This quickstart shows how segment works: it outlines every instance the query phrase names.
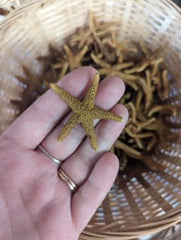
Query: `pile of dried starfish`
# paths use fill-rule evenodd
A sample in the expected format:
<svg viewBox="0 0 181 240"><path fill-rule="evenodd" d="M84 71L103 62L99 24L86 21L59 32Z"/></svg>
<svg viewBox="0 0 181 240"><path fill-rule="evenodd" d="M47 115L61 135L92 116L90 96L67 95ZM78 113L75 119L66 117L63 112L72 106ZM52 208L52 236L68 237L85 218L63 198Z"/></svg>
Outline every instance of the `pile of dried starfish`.
<svg viewBox="0 0 181 240"><path fill-rule="evenodd" d="M124 170L129 161L137 160L141 162L150 169L159 170L159 166L149 155L154 153L155 146L166 137L174 137L169 131L169 129L164 120L166 116L176 115L176 109L172 106L164 102L168 98L169 86L169 74L163 63L163 58L159 57L161 48L153 52L146 48L142 42L125 41L119 42L116 29L118 23L112 22L105 23L101 22L97 22L93 15L90 13L88 26L82 28L78 28L75 33L68 37L61 49L57 49L50 45L49 48L49 54L46 56L41 56L37 59L43 64L44 69L41 76L34 76L27 68L23 67L25 75L25 77L16 76L20 81L26 84L26 88L22 94L22 101L18 102L21 112L40 95L48 89L50 80L56 82L73 69L83 66L91 65L95 67L100 74L102 79L107 75L118 76L124 81L127 87L126 94L119 102L128 107L130 115L129 121L125 129L115 143L111 150L116 153L120 160L120 170Z"/></svg>

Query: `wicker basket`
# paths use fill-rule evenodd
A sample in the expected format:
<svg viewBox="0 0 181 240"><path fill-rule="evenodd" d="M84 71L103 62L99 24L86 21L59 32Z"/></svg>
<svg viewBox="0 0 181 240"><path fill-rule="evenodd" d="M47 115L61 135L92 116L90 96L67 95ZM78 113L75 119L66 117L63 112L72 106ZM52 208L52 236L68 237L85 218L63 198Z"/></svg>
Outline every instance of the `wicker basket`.
<svg viewBox="0 0 181 240"><path fill-rule="evenodd" d="M28 0L0 0L0 21L3 20L6 15L13 11L17 8L19 7L25 3L31 2Z"/></svg>
<svg viewBox="0 0 181 240"><path fill-rule="evenodd" d="M24 86L13 76L23 74L21 66L25 65L37 73L41 72L41 67L40 63L36 61L36 57L47 53L48 45L50 42L59 47L63 43L63 39L71 33L78 27L87 23L87 13L90 8L97 18L104 21L117 20L120 22L119 27L119 33L120 39L130 38L135 40L143 38L145 42L150 48L154 49L163 44L167 46L162 53L165 59L167 65L173 75L175 80L170 83L170 92L168 102L174 105L180 105L181 99L180 95L181 75L180 67L181 65L181 10L168 0L145 0L76 0L72 1L62 0L37 0L33 1L28 1L7 16L0 26L0 132L2 133L17 116L18 110L10 103L10 99L14 99L18 97ZM83 233L80 238L85 240L92 239L115 239L119 240L134 239L146 234L148 234L165 229L181 221L181 141L180 137L177 142L166 141L158 145L156 154L152 157L166 169L157 173L139 167L118 178L111 190ZM173 131L181 132L181 116L168 118Z"/></svg>

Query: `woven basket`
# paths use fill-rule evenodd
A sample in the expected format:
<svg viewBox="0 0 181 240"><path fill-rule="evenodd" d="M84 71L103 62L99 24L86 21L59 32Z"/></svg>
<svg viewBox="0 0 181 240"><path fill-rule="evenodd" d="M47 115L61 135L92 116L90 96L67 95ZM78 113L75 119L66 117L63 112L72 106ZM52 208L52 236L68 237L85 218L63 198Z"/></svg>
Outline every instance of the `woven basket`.
<svg viewBox="0 0 181 240"><path fill-rule="evenodd" d="M170 84L170 92L168 102L174 105L180 105L181 99L180 95L181 75L180 67L181 65L181 10L168 0L128 0L76 0L72 1L64 0L37 0L33 1L28 1L7 16L5 20L0 24L0 133L2 133L17 116L18 110L10 103L10 99L18 99L24 86L13 76L23 74L21 66L25 65L34 72L41 73L41 64L35 60L37 56L46 54L50 41L54 46L59 46L63 43L63 39L76 30L76 28L87 24L87 19L88 10L92 10L97 18L102 21L118 20L119 24L119 34L120 40L127 38L136 40L142 38L149 47L154 50L159 46L167 44L162 54L168 67L174 78ZM139 167L129 171L124 175L119 177L104 201L97 211L80 238L85 240L92 239L112 239L119 240L134 239L146 234L148 234L165 229L181 221L181 139L179 138L176 142L166 141L158 145L156 153L152 158L164 167L160 172L153 172ZM181 116L168 118L172 131L181 132Z"/></svg>
<svg viewBox="0 0 181 240"><path fill-rule="evenodd" d="M25 3L31 2L28 0L0 0L0 21L4 19L5 16L19 7ZM3 11L4 10L6 11Z"/></svg>
<svg viewBox="0 0 181 240"><path fill-rule="evenodd" d="M10 11L10 12L15 9L22 5L22 4L30 2L29 0L1 0L0 3L0 7L3 8L4 8Z"/></svg>

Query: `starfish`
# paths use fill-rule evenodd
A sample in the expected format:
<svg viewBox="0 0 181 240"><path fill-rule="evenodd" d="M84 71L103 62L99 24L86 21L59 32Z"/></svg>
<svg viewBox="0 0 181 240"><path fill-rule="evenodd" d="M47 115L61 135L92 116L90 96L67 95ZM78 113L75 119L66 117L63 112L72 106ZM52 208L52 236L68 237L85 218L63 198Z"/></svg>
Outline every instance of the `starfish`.
<svg viewBox="0 0 181 240"><path fill-rule="evenodd" d="M88 27L84 28L79 28L77 32L79 33L75 36L75 34L70 41L73 44L78 43L78 49L81 49L84 45L88 45L94 43L95 37L96 36L99 38L105 37L106 36L112 32L112 27L116 26L118 24L115 22L98 22L92 12L90 10L89 14Z"/></svg>
<svg viewBox="0 0 181 240"><path fill-rule="evenodd" d="M100 67L98 70L101 75L105 75L116 76L122 79L126 84L130 86L136 91L138 91L138 86L135 82L135 80L138 80L140 76L136 75L136 74L134 75L128 74L122 71L123 70L133 65L135 63L131 62L129 62L118 64L120 63L112 65L103 60L98 58L95 54L92 53L91 56L92 60Z"/></svg>
<svg viewBox="0 0 181 240"><path fill-rule="evenodd" d="M84 99L81 101L71 95L66 91L60 87L58 87L55 83L51 83L50 85L53 90L68 104L73 111L73 113L71 117L65 125L60 133L59 137L58 135L57 141L62 141L70 132L76 125L82 123L87 135L94 150L98 150L97 142L95 133L94 128L94 124L93 120L96 119L105 119L117 121L123 121L123 118L114 114L110 112L107 112L98 107L94 105L94 100L97 92L99 80L100 80L100 76L97 72L94 77L91 85Z"/></svg>
<svg viewBox="0 0 181 240"><path fill-rule="evenodd" d="M69 47L69 46L65 44L64 46L63 46L66 53L68 59L68 63L70 67L70 70L75 70L73 69L77 68L81 66L82 57L83 58L86 53L88 49L88 46L84 46L84 48L79 52L75 55L74 55L72 51Z"/></svg>

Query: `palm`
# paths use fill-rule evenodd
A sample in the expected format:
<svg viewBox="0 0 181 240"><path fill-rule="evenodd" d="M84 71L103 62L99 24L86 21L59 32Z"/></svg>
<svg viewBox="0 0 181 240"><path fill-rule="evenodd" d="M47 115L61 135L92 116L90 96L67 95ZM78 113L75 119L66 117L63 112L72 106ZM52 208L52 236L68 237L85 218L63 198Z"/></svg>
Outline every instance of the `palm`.
<svg viewBox="0 0 181 240"><path fill-rule="evenodd" d="M3 198L9 202L5 205L8 205L12 211L12 217L11 221L16 225L21 227L26 226L25 231L16 239L24 239L24 236L29 234L29 239L39 239L39 235L43 239L52 239L56 240L67 239L71 239L69 235L71 231L73 234L72 239L76 239L78 232L73 223L71 211L71 193L67 187L62 183L60 187L60 182L55 173L56 167L51 161L47 161L43 155L39 152L36 153L20 147L8 141L7 142L7 149L4 145L0 147L1 155L5 157L0 160L9 162L7 166L2 166L1 170L5 173L1 176L6 185L0 187ZM14 153L12 152L7 154L9 148L16 148L22 154L18 154L18 158L14 158ZM6 219L6 216L1 216L2 219ZM50 225L53 230L52 232L50 229ZM15 177L16 181L12 181Z"/></svg>
<svg viewBox="0 0 181 240"><path fill-rule="evenodd" d="M32 115L36 108L31 106L0 138L0 240L4 239L47 240L76 240L105 196L115 178L118 166L115 155L108 153L103 153L108 150L119 134L124 124L106 121L102 121L96 126L97 134L101 133L98 139L100 151L96 152L91 148L88 139L84 140L84 132L80 125L61 143L56 143L53 136L57 135L58 127L48 134L41 131L33 133L34 125L40 124L40 128L46 121L41 117L46 115L41 113L37 119ZM58 178L57 173L57 165L53 162L38 149L36 148L41 141L44 146L50 146L57 156L62 160L67 160L63 163L62 167L72 178L76 184L80 186L76 193L72 194L70 190L65 183ZM116 105L113 110L117 114L123 113L127 119L125 108ZM123 91L122 88L116 97L109 108L113 106L120 97ZM109 140L105 141L108 127L112 129L112 136L109 135ZM84 68L77 71L79 75L81 71L94 72L91 68ZM30 130L31 134L27 139L26 129ZM99 95L103 94L106 83L102 91ZM27 127L29 120L31 120L30 126ZM72 74L76 75L76 70ZM36 122L31 122L35 118ZM32 119L28 120L31 115ZM79 134L75 134L78 130ZM40 99L39 101L45 101Z"/></svg>

